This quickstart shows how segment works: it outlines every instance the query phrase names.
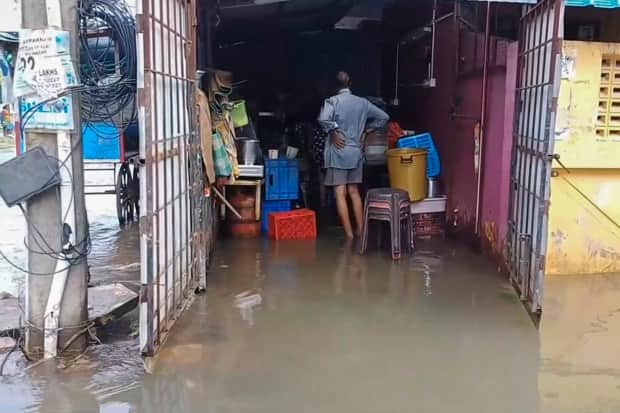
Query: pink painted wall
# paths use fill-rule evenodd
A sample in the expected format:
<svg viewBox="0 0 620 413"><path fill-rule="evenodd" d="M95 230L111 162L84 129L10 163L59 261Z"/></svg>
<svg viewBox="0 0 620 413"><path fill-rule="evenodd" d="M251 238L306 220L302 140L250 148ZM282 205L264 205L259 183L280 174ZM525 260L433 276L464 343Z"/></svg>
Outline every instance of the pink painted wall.
<svg viewBox="0 0 620 413"><path fill-rule="evenodd" d="M483 186L482 222L486 227L485 237L494 237L488 244L498 256L502 256L506 253L504 249L509 228L508 223L509 218L511 185L510 181L515 108L515 95L517 68L518 45L515 41L508 45L507 50L506 68L501 76L493 79L498 82L491 90L491 100L489 104L489 129L485 157L485 172ZM493 230L491 236L487 230ZM490 224L494 228L489 228Z"/></svg>
<svg viewBox="0 0 620 413"><path fill-rule="evenodd" d="M511 156L512 150L516 71L517 43L508 46L507 62L504 68L493 73L489 80L489 88L487 112L487 127L484 152L484 171L482 207L482 236L485 246L498 256L503 255L505 242L508 231L508 225L510 190Z"/></svg>
<svg viewBox="0 0 620 413"><path fill-rule="evenodd" d="M409 125L417 130L430 130L440 151L442 166L442 182L448 197L448 221L452 221L452 211L458 208L457 225L453 232L469 240L474 233L477 177L474 166L474 130L481 111L482 70L483 42L478 35L469 32L462 35L460 49L461 68L467 68L468 74L456 75L456 38L451 21L438 26L436 66L437 87L420 93L417 97L417 108L424 108L415 113L403 113L403 123L406 118L416 119L415 125ZM489 252L500 258L508 230L509 199L514 100L514 93L516 77L516 43L493 39L491 55L492 66L489 71L488 84L487 120L484 153L484 172L481 213L482 231L482 244ZM468 117L451 119L450 113L456 97L460 97L461 103L456 109L457 114Z"/></svg>

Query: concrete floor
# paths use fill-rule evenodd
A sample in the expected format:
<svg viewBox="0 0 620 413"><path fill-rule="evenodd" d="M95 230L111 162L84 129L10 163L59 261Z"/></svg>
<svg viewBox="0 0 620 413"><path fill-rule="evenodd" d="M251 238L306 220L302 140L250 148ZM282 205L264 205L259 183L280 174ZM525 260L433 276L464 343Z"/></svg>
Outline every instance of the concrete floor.
<svg viewBox="0 0 620 413"><path fill-rule="evenodd" d="M276 413L303 412L417 412L501 413L620 412L620 388L617 345L619 337L620 277L594 278L553 278L547 283L545 316L539 333L509 286L487 261L458 245L445 242L418 245L417 255L392 263L388 253L372 252L363 258L337 240L322 239L316 242L221 241L213 259L207 294L196 301L177 325L157 358L152 374L143 375L136 341L92 347L83 359L62 371L41 368L0 379L1 411L130 413L135 412Z"/></svg>

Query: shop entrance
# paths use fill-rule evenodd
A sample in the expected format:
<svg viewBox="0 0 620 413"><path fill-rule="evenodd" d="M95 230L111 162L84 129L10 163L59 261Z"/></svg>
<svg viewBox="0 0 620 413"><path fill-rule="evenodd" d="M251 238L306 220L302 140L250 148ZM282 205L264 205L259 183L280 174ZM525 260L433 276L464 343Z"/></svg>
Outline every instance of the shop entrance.
<svg viewBox="0 0 620 413"><path fill-rule="evenodd" d="M324 1L308 2L291 0L275 2L208 1L198 4L198 66L231 89L230 102L243 102L249 122L236 131L236 137L257 142L265 158L274 150L288 154L291 146L299 162L300 195L283 208L305 207L317 211L322 230L338 222L332 197L322 186L322 147L315 141L320 131L315 121L325 98L333 94L335 72L346 69L353 77L353 92L383 107L402 133L395 138L383 134L366 150L379 152L379 162L368 162L365 171L365 189L391 185L381 150L397 145L398 138L428 134L432 138L442 167L438 182L443 191L428 204L413 209L422 217L415 227L427 236L440 235L454 238L486 253L509 274L523 301L534 314L541 312L546 246L548 207L564 5L560 0L545 0L533 5L449 1L391 2ZM249 149L246 142L238 157L245 157Z"/></svg>

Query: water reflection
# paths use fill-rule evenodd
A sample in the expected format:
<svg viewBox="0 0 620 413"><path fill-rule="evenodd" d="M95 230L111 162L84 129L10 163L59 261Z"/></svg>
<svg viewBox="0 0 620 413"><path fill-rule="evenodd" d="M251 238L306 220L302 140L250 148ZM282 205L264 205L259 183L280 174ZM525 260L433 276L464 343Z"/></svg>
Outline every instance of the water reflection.
<svg viewBox="0 0 620 413"><path fill-rule="evenodd" d="M385 412L567 412L618 411L618 361L615 349L620 328L618 305L620 278L610 278L606 286L593 281L574 284L570 279L550 280L547 291L548 304L539 335L510 288L483 259L451 244L420 245L417 255L393 263L386 252L373 252L363 257L334 239L314 242L277 244L259 241L221 242L213 259L207 295L199 297L180 321L156 360L152 374L143 375L136 341L93 347L80 362L63 371L39 369L0 381L0 398L9 401L9 411L76 412L288 412L292 411ZM253 308L251 324L235 304L240 294L244 297L261 296L261 303Z"/></svg>
<svg viewBox="0 0 620 413"><path fill-rule="evenodd" d="M402 411L412 407L415 411L494 412L533 412L537 410L538 345L536 331L516 301L508 301L504 296L506 285L500 282L479 259L468 260L459 253L453 258L434 255L393 263L386 254L376 253L361 257L353 250L332 241L320 240L315 247L316 260L306 261L303 247L280 252L277 260L263 252L260 259L260 277L250 270L258 262L250 244L221 243L215 259L207 297L198 301L188 316L184 318L159 359L155 374L144 380L143 398L159 397L143 407L150 411L165 411L158 406L175 404L181 411L240 412L309 410L342 411ZM260 290L263 297L262 311L255 313L255 326L249 327L230 303L234 295L246 289ZM432 278L431 295L425 275ZM255 245L253 250L265 251L265 246ZM515 393L515 383L520 384L520 391Z"/></svg>
<svg viewBox="0 0 620 413"><path fill-rule="evenodd" d="M584 276L548 276L545 285L545 312L540 324L541 346L541 365L539 377L541 404L545 413L557 413L569 411L578 413L597 412L620 412L620 357L618 353L618 344L620 337L620 274L614 275Z"/></svg>

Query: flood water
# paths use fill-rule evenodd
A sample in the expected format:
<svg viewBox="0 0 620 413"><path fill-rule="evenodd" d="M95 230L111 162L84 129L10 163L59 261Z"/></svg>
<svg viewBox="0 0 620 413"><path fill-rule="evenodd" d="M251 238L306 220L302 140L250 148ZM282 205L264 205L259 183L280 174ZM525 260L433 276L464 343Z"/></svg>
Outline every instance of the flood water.
<svg viewBox="0 0 620 413"><path fill-rule="evenodd" d="M25 371L27 365L17 353L10 357L0 378L0 412L89 412L112 413L147 412L265 413L294 412L420 412L611 413L620 411L620 276L548 277L545 287L545 310L538 330L507 283L485 259L450 241L420 242L415 255L394 263L387 252L374 251L363 257L332 234L315 242L220 241L212 261L206 295L199 296L176 326L147 375L139 353L135 311L122 318L102 338L105 344L91 346L80 359L61 362L60 367L43 364ZM122 281L135 288L138 278L137 227L119 230L113 197L91 196L87 200L94 248L89 260L93 283ZM1 209L0 220L5 233L0 239L1 246L18 260L25 257L20 245L23 233L20 211ZM0 275L6 279L20 278L8 268L0 266ZM96 176L90 182L108 182L110 177Z"/></svg>
<svg viewBox="0 0 620 413"><path fill-rule="evenodd" d="M0 396L5 412L231 412L407 412L620 412L620 378L616 345L620 336L619 309L620 278L608 277L604 286L586 277L574 283L568 278L551 279L546 290L549 307L540 329L536 329L507 283L481 258L453 243L420 244L416 255L396 264L386 254L374 252L362 257L339 241L322 239L316 242L271 243L267 241L220 241L212 263L207 294L199 297L176 326L149 374L144 374L136 339L94 346L77 362L62 370L41 366L26 372L12 364L9 377L0 379Z"/></svg>

